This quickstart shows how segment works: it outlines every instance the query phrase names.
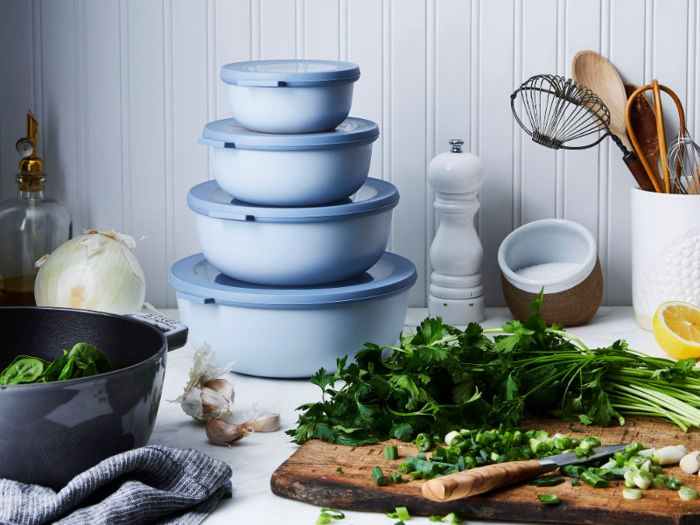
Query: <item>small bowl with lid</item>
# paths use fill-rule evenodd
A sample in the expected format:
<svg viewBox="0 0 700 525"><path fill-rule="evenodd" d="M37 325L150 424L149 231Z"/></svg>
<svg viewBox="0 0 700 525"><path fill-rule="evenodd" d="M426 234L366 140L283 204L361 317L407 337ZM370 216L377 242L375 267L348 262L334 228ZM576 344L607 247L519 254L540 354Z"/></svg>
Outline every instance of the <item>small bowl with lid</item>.
<svg viewBox="0 0 700 525"><path fill-rule="evenodd" d="M603 292L603 278L594 237L585 227L573 221L557 219L546 219L528 223L515 230L504 239L498 251L498 261L501 272L503 290L507 305L516 319L523 321L533 312L528 308L542 289L544 294L541 315L548 325L559 323L565 326L579 326L592 318L601 303Z"/></svg>
<svg viewBox="0 0 700 525"><path fill-rule="evenodd" d="M173 265L168 279L175 290L181 319L189 328L189 341L195 348L207 342L215 348L218 356L225 361L236 361L233 372L267 377L288 378L309 377L321 367L334 371L337 359L347 355L351 359L368 341L382 346L394 344L401 333L407 312L409 291L418 279L415 267L408 259L387 252L366 272L352 279L328 285L305 287L273 287L256 285L232 279L220 273L200 254L188 257Z"/></svg>
<svg viewBox="0 0 700 525"><path fill-rule="evenodd" d="M333 129L347 118L352 104L353 86L360 76L360 67L353 63L321 60L267 60L232 63L222 67L221 78L227 85L229 104L233 117L247 129L269 133L312 133Z"/></svg>
<svg viewBox="0 0 700 525"><path fill-rule="evenodd" d="M255 204L271 206L310 206L328 204L349 197L363 185L368 175L372 153L372 145L379 135L379 129L376 123L368 120L350 117L329 132L296 135L263 133L248 130L233 118L207 123L198 142L209 146L213 170L217 182L224 191L236 199Z"/></svg>
<svg viewBox="0 0 700 525"><path fill-rule="evenodd" d="M302 286L323 284L351 278L364 272L378 262L388 244L393 209L399 202L399 191L389 182L368 178L365 184L350 198L325 206L301 207L269 207L255 205L233 199L212 180L192 187L186 201L195 214L195 223L200 246L207 260L219 271L232 278L256 284L280 286Z"/></svg>

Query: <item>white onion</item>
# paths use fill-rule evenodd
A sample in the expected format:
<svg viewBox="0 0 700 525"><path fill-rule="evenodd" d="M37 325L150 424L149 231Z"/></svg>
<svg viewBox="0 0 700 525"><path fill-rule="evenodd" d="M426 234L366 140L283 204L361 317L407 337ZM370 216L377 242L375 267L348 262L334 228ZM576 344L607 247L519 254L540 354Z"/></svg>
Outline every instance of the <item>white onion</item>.
<svg viewBox="0 0 700 525"><path fill-rule="evenodd" d="M105 232L86 230L84 235L71 239L56 249L50 256L42 258L36 265L40 267L35 284L35 299L38 306L49 306L93 310L120 314L141 311L145 297L145 275L132 251L136 246L133 238L113 231Z"/></svg>

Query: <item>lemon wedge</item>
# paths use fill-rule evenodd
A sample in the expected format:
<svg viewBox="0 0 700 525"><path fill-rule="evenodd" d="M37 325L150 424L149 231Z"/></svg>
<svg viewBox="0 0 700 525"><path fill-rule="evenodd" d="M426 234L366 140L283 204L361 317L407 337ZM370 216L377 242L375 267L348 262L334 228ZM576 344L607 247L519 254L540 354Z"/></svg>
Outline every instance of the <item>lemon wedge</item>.
<svg viewBox="0 0 700 525"><path fill-rule="evenodd" d="M663 304L656 310L653 320L653 331L655 339L662 349L672 357L679 359L695 358L700 357L700 308L694 305L678 301L671 301Z"/></svg>

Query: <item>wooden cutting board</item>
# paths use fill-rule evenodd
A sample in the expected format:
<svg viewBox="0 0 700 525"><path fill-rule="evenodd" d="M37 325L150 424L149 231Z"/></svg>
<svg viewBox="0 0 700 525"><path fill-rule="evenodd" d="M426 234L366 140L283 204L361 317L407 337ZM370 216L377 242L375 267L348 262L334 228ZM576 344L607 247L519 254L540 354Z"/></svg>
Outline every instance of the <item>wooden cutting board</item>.
<svg viewBox="0 0 700 525"><path fill-rule="evenodd" d="M665 524L700 525L700 500L682 501L676 492L665 488L644 491L641 500L626 500L622 497L623 481L612 481L609 489L595 489L584 483L575 487L568 482L552 487L533 487L526 483L479 496L443 503L436 503L422 497L420 489L423 480L415 480L402 484L392 484L388 476L406 456L418 453L413 445L395 441L365 447L349 447L313 440L305 444L274 472L271 479L271 490L276 495L321 506L353 511L393 512L396 506L405 506L412 515L444 515L453 512L466 519L488 519L508 521L545 522L594 525ZM599 436L604 445L640 441L649 447L660 448L667 445L684 444L689 451L700 450L700 432L685 434L675 426L647 419L630 418L624 427L588 428L585 433ZM572 424L548 420L522 423L521 429L535 428L580 437L587 435L571 432ZM663 469L665 473L680 478L684 484L700 491L700 480L697 475L685 475L678 466ZM557 494L562 503L557 506L543 506L535 496L539 493ZM387 486L378 488L371 474L374 466L382 467L388 482ZM399 461L384 460L383 446L390 444L399 446ZM573 426L578 429L586 428L578 424ZM340 466L344 474L336 471Z"/></svg>

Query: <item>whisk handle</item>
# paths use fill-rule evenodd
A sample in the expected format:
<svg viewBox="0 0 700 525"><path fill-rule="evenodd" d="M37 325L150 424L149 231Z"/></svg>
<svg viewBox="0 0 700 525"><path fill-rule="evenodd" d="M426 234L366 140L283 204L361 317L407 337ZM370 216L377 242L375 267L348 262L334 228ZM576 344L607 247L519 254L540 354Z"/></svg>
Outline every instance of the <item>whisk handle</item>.
<svg viewBox="0 0 700 525"><path fill-rule="evenodd" d="M656 190L643 165L635 152L629 152L623 156L623 160L634 177L640 189L646 191L655 192Z"/></svg>

